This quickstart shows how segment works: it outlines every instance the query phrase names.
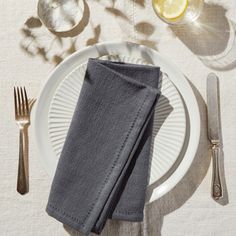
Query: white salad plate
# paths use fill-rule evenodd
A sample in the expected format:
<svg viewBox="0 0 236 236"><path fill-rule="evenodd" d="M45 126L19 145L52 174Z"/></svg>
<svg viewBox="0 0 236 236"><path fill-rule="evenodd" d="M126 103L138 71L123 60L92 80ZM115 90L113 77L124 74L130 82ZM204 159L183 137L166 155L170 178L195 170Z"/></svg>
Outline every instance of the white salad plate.
<svg viewBox="0 0 236 236"><path fill-rule="evenodd" d="M160 79L159 88L161 95L155 108L155 112L153 128L153 141L150 162L149 185L154 183L168 172L178 158L183 146L185 140L186 126L186 117L184 105L181 97L176 88L165 73ZM61 153L72 118L79 96L83 82L87 66L87 62L77 67L63 79L56 90L51 102L49 110L48 124L49 136L50 142L58 159ZM129 56L117 55L111 55L107 56L99 57L101 59L137 64L149 64L140 58L130 58ZM54 165L51 172L52 174L55 168Z"/></svg>
<svg viewBox="0 0 236 236"><path fill-rule="evenodd" d="M197 102L193 92L189 84L183 74L175 66L157 52L147 47L132 43L122 42L102 43L77 51L56 67L49 77L40 94L35 110L33 123L35 128L35 134L40 158L45 168L50 175L53 176L57 165L58 159L60 155L80 91L82 85L87 62L89 58L98 58L131 63L144 64L152 64L160 67L163 74L159 88L162 93L155 109L153 133L153 141L150 162L150 175L146 201L151 202L159 198L172 189L182 178L189 168L196 153L199 141L200 131L200 117Z"/></svg>

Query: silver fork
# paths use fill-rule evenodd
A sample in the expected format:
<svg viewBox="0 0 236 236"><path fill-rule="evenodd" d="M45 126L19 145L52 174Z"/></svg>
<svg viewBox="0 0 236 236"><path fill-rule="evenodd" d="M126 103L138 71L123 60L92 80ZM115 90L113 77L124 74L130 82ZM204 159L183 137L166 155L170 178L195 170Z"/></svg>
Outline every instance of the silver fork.
<svg viewBox="0 0 236 236"><path fill-rule="evenodd" d="M17 190L20 194L24 194L28 192L29 190L29 174L28 153L28 128L30 124L30 109L26 91L25 88L19 87L15 88L14 86L14 92L15 114L15 119L20 131L19 146L19 158L18 169L17 186Z"/></svg>

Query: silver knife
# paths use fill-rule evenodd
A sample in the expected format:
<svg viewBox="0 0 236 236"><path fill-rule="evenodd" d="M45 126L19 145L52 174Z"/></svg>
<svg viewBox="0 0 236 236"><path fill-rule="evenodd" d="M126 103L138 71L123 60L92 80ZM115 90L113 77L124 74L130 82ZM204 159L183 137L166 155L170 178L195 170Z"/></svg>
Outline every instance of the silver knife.
<svg viewBox="0 0 236 236"><path fill-rule="evenodd" d="M208 138L210 141L212 145L212 161L213 165L212 184L212 197L216 200L217 200L223 196L223 192L221 183L219 163L219 159L221 155L221 150L220 150L222 145L221 138L221 128L220 117L219 94L219 82L218 78L214 73L210 73L207 78L207 104L208 126Z"/></svg>

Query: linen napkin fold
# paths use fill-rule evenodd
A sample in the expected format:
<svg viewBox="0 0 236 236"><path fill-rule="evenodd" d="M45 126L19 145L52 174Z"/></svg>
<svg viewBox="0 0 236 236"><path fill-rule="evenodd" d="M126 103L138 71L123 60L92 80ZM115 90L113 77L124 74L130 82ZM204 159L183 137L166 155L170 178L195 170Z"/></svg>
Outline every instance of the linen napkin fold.
<svg viewBox="0 0 236 236"><path fill-rule="evenodd" d="M132 221L142 221L148 175L148 170L154 108L159 96L158 88L160 69L157 67L107 61L96 59L89 59L84 81L67 136L54 177L46 210L49 215L77 230L87 235L91 232L99 234L102 230L108 218Z"/></svg>

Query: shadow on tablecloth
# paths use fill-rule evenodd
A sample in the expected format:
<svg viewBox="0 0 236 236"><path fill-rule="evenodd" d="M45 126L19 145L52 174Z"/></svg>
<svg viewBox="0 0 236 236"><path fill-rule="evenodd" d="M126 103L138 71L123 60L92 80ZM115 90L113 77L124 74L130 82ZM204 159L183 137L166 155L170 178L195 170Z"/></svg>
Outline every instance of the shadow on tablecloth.
<svg viewBox="0 0 236 236"><path fill-rule="evenodd" d="M84 10L82 18L78 25L73 29L71 31L60 33L53 32L48 30L41 22L39 18L34 16L30 16L25 22L21 29L21 32L23 37L20 41L20 47L24 52L27 55L33 58L37 57L41 58L44 62L51 63L57 65L62 61L68 56L73 53L80 48L78 41L79 37L85 30L89 26L92 30L92 34L87 38L85 38L86 46L96 44L99 40L101 33L101 24L93 24L90 18L90 10L87 1L83 0L84 2Z"/></svg>
<svg viewBox="0 0 236 236"><path fill-rule="evenodd" d="M222 6L215 4L210 4L204 3L203 10L198 20L190 24L183 25L177 26L169 26L173 33L207 66L213 69L222 71L226 70L230 70L236 67L236 23L227 18L226 14L227 10Z"/></svg>

